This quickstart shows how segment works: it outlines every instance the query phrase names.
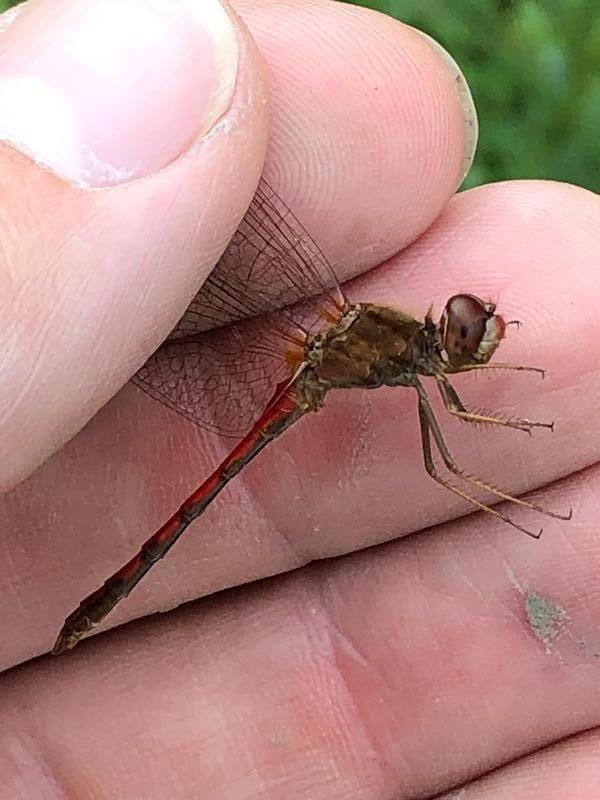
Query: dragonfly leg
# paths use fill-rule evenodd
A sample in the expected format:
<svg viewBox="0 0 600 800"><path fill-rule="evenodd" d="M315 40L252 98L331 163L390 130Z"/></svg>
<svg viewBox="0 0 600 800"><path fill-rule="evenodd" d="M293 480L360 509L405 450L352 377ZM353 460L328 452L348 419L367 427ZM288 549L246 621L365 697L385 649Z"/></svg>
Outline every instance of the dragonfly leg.
<svg viewBox="0 0 600 800"><path fill-rule="evenodd" d="M492 485L470 476L458 468L451 456L444 441L438 424L424 389L421 385L417 383L416 387L419 397L419 415L423 454L426 471L436 482L477 508L492 515L522 532L536 539L541 536L542 531L534 532L520 525L505 514L476 499L447 479L439 475L433 459L430 434L432 434L444 463L450 472L467 483L488 491L499 498L530 508L547 513L542 509L527 501L521 500L501 491Z"/></svg>
<svg viewBox="0 0 600 800"><path fill-rule="evenodd" d="M465 421L484 424L492 424L510 428L530 433L533 428L541 427L553 430L553 423L536 422L521 418L507 419L502 417L469 410L463 404L454 388L443 375L436 375L435 377L439 391L445 406L449 413Z"/></svg>
<svg viewBox="0 0 600 800"><path fill-rule="evenodd" d="M516 497L500 489L491 483L469 474L457 466L448 449L438 423L423 387L419 383L417 390L419 395L420 409L421 415L421 405L427 427L427 431L431 430L438 450L446 467L451 473L465 482L489 492L500 499L538 512L550 517L567 521L572 518L572 509L566 515L553 512L533 502ZM426 436L429 440L429 432ZM423 420L421 422L423 428Z"/></svg>
<svg viewBox="0 0 600 800"><path fill-rule="evenodd" d="M455 372L469 372L489 370L501 370L527 372L535 373L544 378L546 373L544 369L537 367L528 366L508 363L494 362L495 363L475 364L469 364L463 365Z"/></svg>

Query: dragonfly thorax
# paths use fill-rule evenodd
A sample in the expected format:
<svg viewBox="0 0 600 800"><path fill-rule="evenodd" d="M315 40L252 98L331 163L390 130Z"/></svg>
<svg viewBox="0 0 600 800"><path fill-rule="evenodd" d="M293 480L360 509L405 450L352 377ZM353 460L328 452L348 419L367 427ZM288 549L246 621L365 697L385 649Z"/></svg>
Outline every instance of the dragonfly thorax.
<svg viewBox="0 0 600 800"><path fill-rule="evenodd" d="M394 308L372 304L362 304L353 308L353 318L341 328L336 326L320 338L311 342L307 351L307 360L313 379L326 390L333 388L373 388L383 385L411 385L416 373L429 374L441 360L441 351L439 331Z"/></svg>

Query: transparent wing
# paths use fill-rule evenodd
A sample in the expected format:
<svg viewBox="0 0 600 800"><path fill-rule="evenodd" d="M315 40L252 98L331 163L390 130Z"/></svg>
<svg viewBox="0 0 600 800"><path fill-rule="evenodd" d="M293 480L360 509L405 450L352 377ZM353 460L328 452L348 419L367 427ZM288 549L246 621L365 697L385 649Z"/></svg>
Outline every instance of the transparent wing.
<svg viewBox="0 0 600 800"><path fill-rule="evenodd" d="M338 320L347 304L331 266L318 246L271 187L263 180L247 213L226 251L178 324L163 344L134 377L133 382L151 396L198 425L231 436L242 436L270 400L278 383L290 377L301 362L307 333Z"/></svg>

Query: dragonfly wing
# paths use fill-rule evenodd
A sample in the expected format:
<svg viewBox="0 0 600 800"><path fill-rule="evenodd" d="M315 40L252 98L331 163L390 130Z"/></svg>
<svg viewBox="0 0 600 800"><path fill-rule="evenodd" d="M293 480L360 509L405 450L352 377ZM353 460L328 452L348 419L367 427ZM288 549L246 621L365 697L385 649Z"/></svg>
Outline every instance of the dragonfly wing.
<svg viewBox="0 0 600 800"><path fill-rule="evenodd" d="M320 296L329 308L338 309L346 303L332 267L319 247L297 219L266 181L262 180L243 220L223 255L185 313L170 337L202 331L291 306L308 298Z"/></svg>
<svg viewBox="0 0 600 800"><path fill-rule="evenodd" d="M270 400L276 385L292 374L293 368L266 334L262 320L248 322L173 340L167 340L133 377L132 382L150 396L203 428L228 436L240 437L248 430ZM296 364L302 360L302 347L297 347Z"/></svg>
<svg viewBox="0 0 600 800"><path fill-rule="evenodd" d="M277 384L291 375L301 362L308 333L337 319L343 312L346 302L331 266L318 246L270 186L263 180L243 221L224 254L180 321L164 343L133 378L133 383L169 408L205 428L236 437L246 432L271 398ZM318 302L300 302L318 296Z"/></svg>

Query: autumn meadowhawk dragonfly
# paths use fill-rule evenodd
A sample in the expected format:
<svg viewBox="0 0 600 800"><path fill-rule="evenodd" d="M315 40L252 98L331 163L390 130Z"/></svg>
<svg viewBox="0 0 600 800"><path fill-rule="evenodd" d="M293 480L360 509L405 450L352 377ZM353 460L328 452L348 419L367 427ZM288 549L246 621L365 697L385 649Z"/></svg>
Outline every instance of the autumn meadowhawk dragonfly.
<svg viewBox="0 0 600 800"><path fill-rule="evenodd" d="M536 368L488 363L504 337L507 324L491 304L467 293L450 297L438 323L429 311L422 322L395 308L348 300L324 254L272 188L263 180L247 214L227 250L173 332L132 381L156 400L199 425L240 439L228 456L132 558L67 617L52 652L60 653L71 648L113 609L166 553L213 499L261 450L309 412L319 411L330 389L353 388L408 387L416 391L425 469L433 479L475 507L536 538L542 532L525 529L507 514L472 495L472 489L483 490L495 498L560 519L571 518L547 510L530 501L510 495L490 483L465 473L457 466L449 452L420 377L432 377L449 413L467 422L493 424L525 431L552 425L523 419L508 419L467 410L447 377L455 373L498 368L544 372ZM434 463L433 444L449 474L440 474Z"/></svg>

